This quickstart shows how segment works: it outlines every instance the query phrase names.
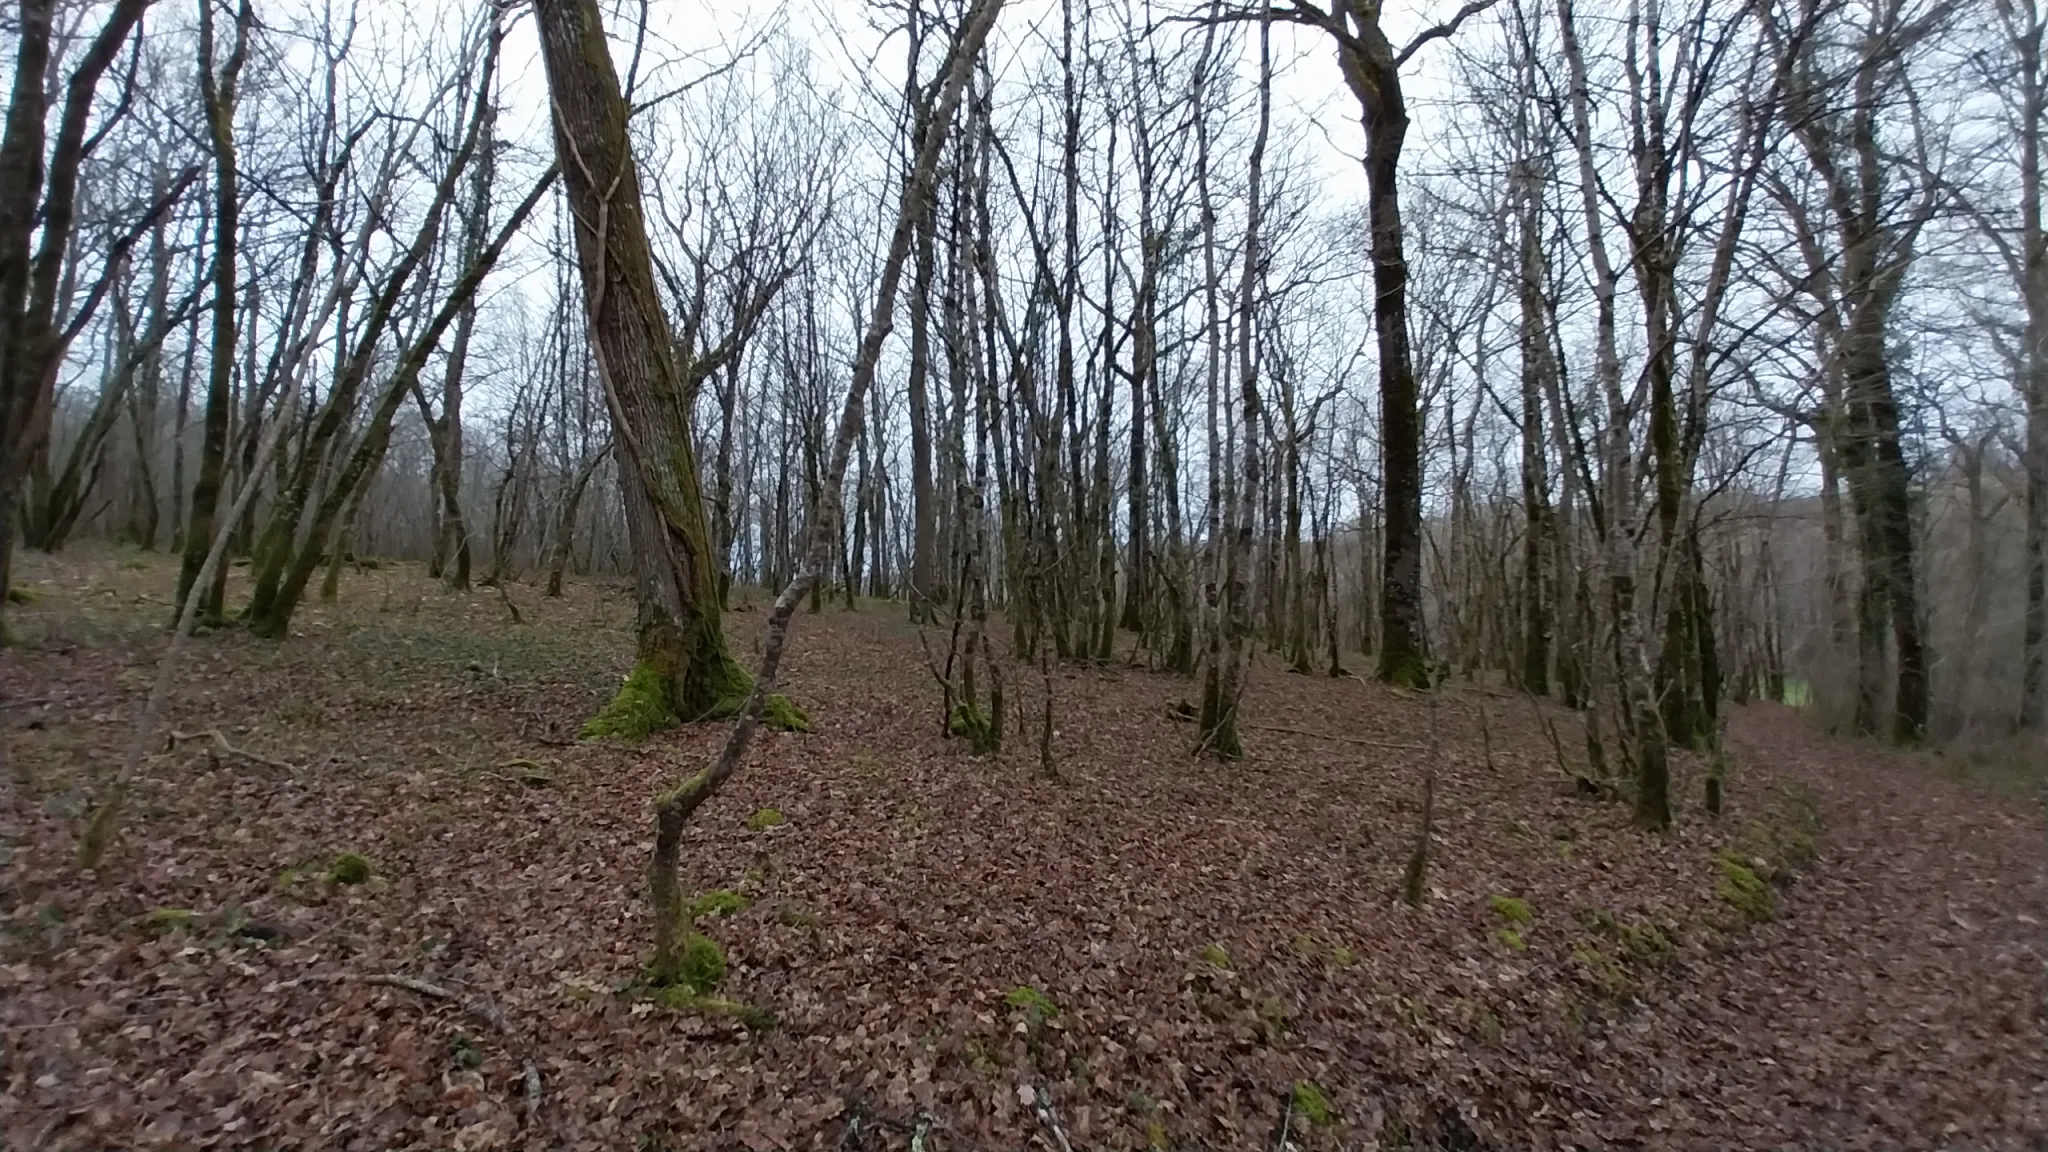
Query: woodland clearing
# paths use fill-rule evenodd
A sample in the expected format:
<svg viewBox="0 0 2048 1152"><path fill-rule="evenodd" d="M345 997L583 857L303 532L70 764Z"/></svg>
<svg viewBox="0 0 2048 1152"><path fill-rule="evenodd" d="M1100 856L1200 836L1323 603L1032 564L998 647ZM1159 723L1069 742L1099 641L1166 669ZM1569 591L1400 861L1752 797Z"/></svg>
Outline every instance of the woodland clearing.
<svg viewBox="0 0 2048 1152"><path fill-rule="evenodd" d="M226 629L196 638L120 843L96 873L72 865L75 839L130 727L161 647L171 560L103 547L22 558L16 646L0 651L8 793L0 824L0 1135L5 1148L1276 1148L2035 1148L2048 1134L2048 1024L2042 1004L2045 815L2037 793L1986 787L1941 761L1823 737L1794 709L1752 704L1735 718L1725 813L1701 811L1699 764L1676 764L1679 824L1661 837L1632 829L1626 805L1576 793L1557 761L1581 746L1573 713L1478 685L1407 694L1357 680L1293 676L1262 655L1245 696L1246 759L1230 765L1188 755L1192 732L1167 714L1190 684L1117 661L1052 669L1058 781L1045 778L1030 739L998 758L975 758L942 731L939 693L900 606L874 602L797 618L786 685L816 730L762 734L754 762L707 806L688 834L685 877L708 900L699 927L724 949L720 996L677 1007L630 994L650 933L645 888L653 794L708 761L725 727L692 725L631 747L572 738L622 675L633 604L626 588L574 581L560 600L523 585L451 596L411 563L348 572L339 602L308 605L285 644ZM1399 900L1434 742L1439 746L1430 865L1420 908ZM1035 725L1040 679L1018 672L1012 694ZM728 617L736 649L752 643L762 612Z"/></svg>

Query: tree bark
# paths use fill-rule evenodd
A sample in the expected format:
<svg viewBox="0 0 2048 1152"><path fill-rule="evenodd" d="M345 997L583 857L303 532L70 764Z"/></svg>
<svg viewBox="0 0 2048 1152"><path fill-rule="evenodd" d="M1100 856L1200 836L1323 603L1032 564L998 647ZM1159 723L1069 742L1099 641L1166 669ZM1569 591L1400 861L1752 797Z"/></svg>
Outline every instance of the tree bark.
<svg viewBox="0 0 2048 1152"><path fill-rule="evenodd" d="M1385 682L1419 689L1432 683L1422 589L1421 418L1407 324L1407 279L1398 184L1399 161L1409 123L1395 50L1379 25L1379 5L1361 0L1337 0L1331 12L1349 33L1339 44L1339 64L1347 84L1359 103L1367 144L1366 158L1380 403L1381 497L1385 506L1377 674Z"/></svg>
<svg viewBox="0 0 2048 1152"><path fill-rule="evenodd" d="M249 52L255 17L250 0L242 0L237 12L234 47L218 75L215 71L215 37L211 3L201 4L199 65L202 95L214 163L214 292L208 386L203 418L203 442L175 599L181 605L195 584L214 536L215 517L225 478L232 393L233 360L237 338L237 250L239 242L239 183L234 123L240 72ZM216 564L212 584L200 592L198 614L203 621L221 616L225 568Z"/></svg>
<svg viewBox="0 0 2048 1152"><path fill-rule="evenodd" d="M634 668L619 693L585 728L585 735L635 737L685 721L733 715L747 702L748 676L727 652L721 625L716 550L713 546L697 471L683 374L656 288L640 188L628 132L629 109L620 89L595 0L532 0L552 102L555 145L571 209L590 335L616 430L636 586L637 636Z"/></svg>
<svg viewBox="0 0 2048 1152"><path fill-rule="evenodd" d="M655 914L655 945L648 972L650 983L669 986L683 981L683 956L689 924L678 876L682 835L693 813L735 773L769 704L794 612L811 584L823 577L839 535L842 490L853 445L863 420L863 405L874 379L883 344L893 324L893 314L917 214L930 195L939 154L971 69L1003 0L975 0L966 12L934 111L905 184L889 248L880 275L875 304L857 354L801 566L777 598L769 618L761 660L743 706L715 762L657 798L655 841L649 887ZM537 10L572 3L585 11L600 54L586 58L615 95L618 89L604 48L595 0L534 0ZM550 69L551 87L559 79Z"/></svg>
<svg viewBox="0 0 2048 1152"><path fill-rule="evenodd" d="M56 138L45 156L55 0L21 0L15 11L17 37L13 84L0 143L0 644L6 641L5 616L21 481L30 462L48 435L56 376L69 339L97 302L96 292L62 330L57 325L59 289L72 247L79 170L85 156L87 128L99 82L152 0L117 0L65 84Z"/></svg>

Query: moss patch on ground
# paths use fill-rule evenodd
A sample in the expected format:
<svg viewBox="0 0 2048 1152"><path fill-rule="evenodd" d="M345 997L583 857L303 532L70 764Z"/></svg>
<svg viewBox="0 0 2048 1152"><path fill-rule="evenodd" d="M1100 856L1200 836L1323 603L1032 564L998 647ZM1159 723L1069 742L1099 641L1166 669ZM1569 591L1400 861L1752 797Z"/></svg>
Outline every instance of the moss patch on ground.
<svg viewBox="0 0 2048 1152"><path fill-rule="evenodd" d="M327 871L327 879L334 885L352 886L367 883L375 874L375 868L365 856L352 852L345 852L334 858Z"/></svg>
<svg viewBox="0 0 2048 1152"><path fill-rule="evenodd" d="M733 914L745 910L749 905L749 901L737 892L725 889L717 889L700 894L692 903L690 913L692 920Z"/></svg>
<svg viewBox="0 0 2048 1152"><path fill-rule="evenodd" d="M1526 901L1519 898L1500 895L1495 895L1489 898L1489 905L1494 914L1509 925L1518 926L1525 926L1533 923L1533 913Z"/></svg>
<svg viewBox="0 0 2048 1152"><path fill-rule="evenodd" d="M1776 896L1768 882L1764 880L1744 857L1733 851L1724 851L1717 855L1716 864L1720 874L1716 889L1719 899L1749 923L1760 923L1772 919L1776 910Z"/></svg>
<svg viewBox="0 0 2048 1152"><path fill-rule="evenodd" d="M1298 1081L1291 1087L1290 1096L1293 1111L1313 1127L1324 1128L1334 1127L1340 1119L1327 1095L1319 1085L1309 1081Z"/></svg>

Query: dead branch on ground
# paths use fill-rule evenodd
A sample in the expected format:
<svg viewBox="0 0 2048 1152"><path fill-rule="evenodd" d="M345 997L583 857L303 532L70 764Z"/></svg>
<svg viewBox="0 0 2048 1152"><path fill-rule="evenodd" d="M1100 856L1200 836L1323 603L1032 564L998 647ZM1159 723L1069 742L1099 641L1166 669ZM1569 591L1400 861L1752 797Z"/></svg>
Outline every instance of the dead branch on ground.
<svg viewBox="0 0 2048 1152"><path fill-rule="evenodd" d="M173 731L168 734L169 751L179 743L197 740L210 740L216 751L227 756L290 773L296 776L302 772L301 768L287 761L272 758L237 747L230 743L218 728L189 733Z"/></svg>
<svg viewBox="0 0 2048 1152"><path fill-rule="evenodd" d="M480 998L466 998L443 986L400 973L331 973L308 975L270 983L263 988L266 994L310 985L333 983L354 983L395 988L412 992L427 998L456 1004L468 1015L486 1024L509 1041L519 1045L520 1039L503 1010L491 1001ZM538 1122L543 1096L542 1079L536 1063L529 1055L521 1058L521 1087L527 1126L531 1127Z"/></svg>

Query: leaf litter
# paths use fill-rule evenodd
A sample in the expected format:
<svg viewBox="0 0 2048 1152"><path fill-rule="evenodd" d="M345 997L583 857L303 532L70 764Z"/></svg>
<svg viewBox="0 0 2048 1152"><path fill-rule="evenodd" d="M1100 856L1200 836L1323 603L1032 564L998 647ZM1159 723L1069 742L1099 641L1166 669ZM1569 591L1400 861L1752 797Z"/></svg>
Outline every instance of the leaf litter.
<svg viewBox="0 0 2048 1152"><path fill-rule="evenodd" d="M521 626L491 596L445 596L411 564L351 575L340 604L309 607L301 633L278 645L229 630L205 637L167 718L182 739L150 763L124 840L99 874L79 875L69 861L98 777L116 754L161 636L152 600L169 571L85 551L77 559L22 558L44 597L9 614L26 643L0 652L9 789L0 827L0 1140L8 1148L1222 1149L1298 1148L2031 1148L2048 1135L2048 1027L2041 992L2047 827L2040 804L1973 791L1909 758L1823 738L1789 710L1752 706L1735 718L1727 812L1714 820L1692 805L1668 837L1633 832L1624 806L1573 794L1542 725L1571 717L1478 687L1449 687L1433 704L1361 682L1254 669L1245 702L1248 757L1230 766L1193 758L1165 706L1186 684L1119 661L1054 670L1059 782L1038 773L1034 729L1001 758L974 758L946 734L914 630L886 603L799 619L788 686L818 722L810 735L772 734L692 827L684 858L692 892L733 894L699 924L727 956L719 1010L658 1004L632 993L651 929L643 890L655 790L707 761L723 732L697 725L630 747L571 740L623 671L632 610L624 590L585 583L558 601L514 585ZM1742 920L1717 894L1717 858L1757 851L1757 830L1817 816L1814 860L1776 873L1770 919ZM1426 902L1411 909L1398 896L1421 808L1432 725L1441 744ZM737 610L726 625L743 653L761 616ZM1023 715L1037 722L1037 676L1016 676ZM365 863L363 883L328 878L344 855Z"/></svg>

